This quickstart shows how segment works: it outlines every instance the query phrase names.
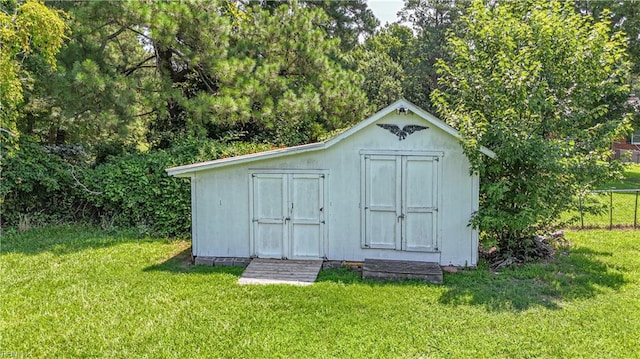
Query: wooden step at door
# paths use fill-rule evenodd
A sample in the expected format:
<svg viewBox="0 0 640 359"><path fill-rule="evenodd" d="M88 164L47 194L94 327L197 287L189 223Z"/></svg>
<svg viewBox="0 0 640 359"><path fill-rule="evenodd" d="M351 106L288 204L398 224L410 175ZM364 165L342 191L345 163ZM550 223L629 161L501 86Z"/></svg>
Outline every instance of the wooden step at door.
<svg viewBox="0 0 640 359"><path fill-rule="evenodd" d="M419 279L428 282L439 284L443 282L443 273L439 264L432 262L411 261L376 259L365 259L363 266L363 270L362 274L364 279L390 280Z"/></svg>
<svg viewBox="0 0 640 359"><path fill-rule="evenodd" d="M290 260L268 259L255 258L249 264L237 282L242 285L251 284L275 284L310 285L315 281L322 266L323 260Z"/></svg>

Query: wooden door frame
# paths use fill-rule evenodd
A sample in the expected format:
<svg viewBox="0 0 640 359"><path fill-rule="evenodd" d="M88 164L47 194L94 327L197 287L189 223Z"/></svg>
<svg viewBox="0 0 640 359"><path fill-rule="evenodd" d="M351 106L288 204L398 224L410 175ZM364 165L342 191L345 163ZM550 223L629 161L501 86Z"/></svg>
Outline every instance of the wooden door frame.
<svg viewBox="0 0 640 359"><path fill-rule="evenodd" d="M401 240L401 250L411 252L438 252L439 248L439 243L438 232L441 226L439 216L441 201L440 196L442 192L440 174L442 172L439 165L440 157L436 156L417 156L401 155L402 173L401 183L402 189L401 194L403 203L401 205L404 217L405 217L401 224L402 235ZM430 209L433 216L433 226L432 231L433 245L431 249L410 248L407 234L408 232L407 228L408 224L407 220L409 209L407 196L408 188L409 173L408 166L411 157L417 157L423 159L429 158L429 161L438 163L434 165L435 175L433 179L431 191L435 191L436 195L434 197L435 203L435 209Z"/></svg>
<svg viewBox="0 0 640 359"><path fill-rule="evenodd" d="M322 220L320 224L321 235L320 238L320 258L326 258L328 251L328 234L329 202L329 170L323 169L249 169L248 174L249 199L248 203L249 209L249 249L252 257L257 257L256 250L255 225L254 220L255 216L254 209L254 181L255 175L271 174L272 175L281 175L285 176L287 182L286 187L286 192L287 200L290 200L292 188L288 182L290 177L297 174L317 175L323 178L322 188L320 190L322 191L321 195L324 202L323 207ZM291 255L291 249L290 249L292 238L289 232L286 239L287 243L283 243L283 251L287 252L286 255ZM286 231L292 231L291 224L286 224Z"/></svg>
<svg viewBox="0 0 640 359"><path fill-rule="evenodd" d="M282 178L282 195L287 196L288 187L286 174L273 172L271 173L250 173L249 182L249 204L250 214L249 218L250 222L250 251L252 257L258 257L257 251L258 247L256 243L256 233L258 220L255 216L255 198L254 193L256 184L255 180L260 177L264 178L269 177L275 178L278 177ZM288 250L287 246L288 238L289 233L286 230L286 224L283 216L283 220L281 224L282 228L281 249L281 257L282 259ZM282 198L283 215L286 215L286 209L287 211L285 200L288 198Z"/></svg>
<svg viewBox="0 0 640 359"><path fill-rule="evenodd" d="M443 206L443 191L441 187L443 183L442 178L443 171L442 166L442 160L445 155L444 151L421 151L399 150L370 150L364 149L360 151L360 211L361 222L360 226L361 240L361 249L368 249L388 250L390 248L372 248L367 245L367 232L366 213L365 208L367 199L366 194L367 177L366 168L366 156L373 156L377 155L386 156L394 156L398 157L405 156L412 156L433 157L437 158L438 167L436 180L439 187L436 195L436 199L438 207ZM440 207L436 214L435 246L433 251L423 251L429 253L439 252L442 247L442 211ZM396 247L395 250L407 251L401 247L403 239L401 238L395 240L401 242L400 247ZM401 197L403 192L407 189L401 189ZM402 182L402 177L399 181Z"/></svg>

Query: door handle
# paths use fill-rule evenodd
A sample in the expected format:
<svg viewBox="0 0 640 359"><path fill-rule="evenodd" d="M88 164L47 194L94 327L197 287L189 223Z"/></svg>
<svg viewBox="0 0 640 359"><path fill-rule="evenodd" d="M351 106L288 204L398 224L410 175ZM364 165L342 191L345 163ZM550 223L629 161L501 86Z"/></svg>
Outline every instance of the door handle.
<svg viewBox="0 0 640 359"><path fill-rule="evenodd" d="M401 219L404 219L404 214L402 214L398 216L397 219L398 223Z"/></svg>

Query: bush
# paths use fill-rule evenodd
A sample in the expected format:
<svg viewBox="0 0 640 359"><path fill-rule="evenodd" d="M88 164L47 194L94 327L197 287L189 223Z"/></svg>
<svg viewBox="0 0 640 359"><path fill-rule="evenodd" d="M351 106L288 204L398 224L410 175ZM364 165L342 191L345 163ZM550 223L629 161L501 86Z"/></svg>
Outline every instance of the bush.
<svg viewBox="0 0 640 359"><path fill-rule="evenodd" d="M2 142L2 157L0 185L1 226L21 226L24 230L33 225L79 221L86 216L90 216L91 209L87 202L85 197L74 178L73 171L74 166L86 166L87 160L86 154L80 146L64 146L44 147L34 142L29 137L22 137L18 140L9 139Z"/></svg>
<svg viewBox="0 0 640 359"><path fill-rule="evenodd" d="M215 141L183 140L167 150L157 150L145 153L128 153L97 158L100 162L92 164L81 146L42 146L23 136L17 143L3 142L2 153L3 157L0 187L1 222L3 226L15 227L56 223L92 222L107 228L115 227L136 227L140 232L166 236L187 236L190 232L190 186L188 180L169 177L164 170L169 167L239 155L269 149L270 145L242 143L226 143Z"/></svg>
<svg viewBox="0 0 640 359"><path fill-rule="evenodd" d="M226 144L214 141L185 140L166 150L158 150L147 153L136 153L108 158L107 162L88 172L88 179L93 189L102 193L92 198L93 204L99 211L103 224L137 228L142 231L165 236L182 236L190 234L190 186L188 180L169 177L164 170L168 167L239 155L268 149L270 146L242 143Z"/></svg>
<svg viewBox="0 0 640 359"><path fill-rule="evenodd" d="M163 150L146 154L136 153L115 157L111 157L109 161L87 172L87 179L93 189L101 194L92 198L92 203L99 211L99 216L104 225L113 225L127 227L132 226L166 235L174 235L188 231L188 222L180 220L189 216L189 204L188 200L189 187L187 182L170 178L163 173L165 168L171 165L171 156Z"/></svg>

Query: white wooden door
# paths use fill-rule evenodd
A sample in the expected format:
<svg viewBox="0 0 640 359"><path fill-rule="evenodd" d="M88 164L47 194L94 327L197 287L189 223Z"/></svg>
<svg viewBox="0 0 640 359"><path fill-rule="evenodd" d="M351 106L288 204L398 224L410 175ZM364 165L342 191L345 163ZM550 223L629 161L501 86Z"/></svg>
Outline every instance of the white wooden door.
<svg viewBox="0 0 640 359"><path fill-rule="evenodd" d="M288 257L293 259L308 258L318 258L323 257L324 217L324 176L316 174L293 174L289 176L290 190L290 224L288 229L290 233L290 249Z"/></svg>
<svg viewBox="0 0 640 359"><path fill-rule="evenodd" d="M400 155L364 155L364 210L363 221L364 232L363 247L370 248L389 249L413 251L437 251L437 235L438 157L434 156Z"/></svg>
<svg viewBox="0 0 640 359"><path fill-rule="evenodd" d="M435 251L437 244L436 238L437 186L438 182L437 165L438 157L402 156L402 163L402 221L402 249L409 251Z"/></svg>
<svg viewBox="0 0 640 359"><path fill-rule="evenodd" d="M399 216L401 211L401 166L400 157L385 155L371 155L365 157L365 188L365 233L366 238L365 247L371 248L400 249L401 229Z"/></svg>
<svg viewBox="0 0 640 359"><path fill-rule="evenodd" d="M288 232L286 229L288 211L287 204L287 177L283 174L256 174L252 175L253 183L253 238L255 254L260 257L267 258L283 258L285 255Z"/></svg>
<svg viewBox="0 0 640 359"><path fill-rule="evenodd" d="M253 186L253 220L253 242L254 254L263 258L282 258L297 259L312 258L316 259L324 257L324 233L325 227L324 188L324 175L315 173L294 173L264 174L252 174Z"/></svg>

